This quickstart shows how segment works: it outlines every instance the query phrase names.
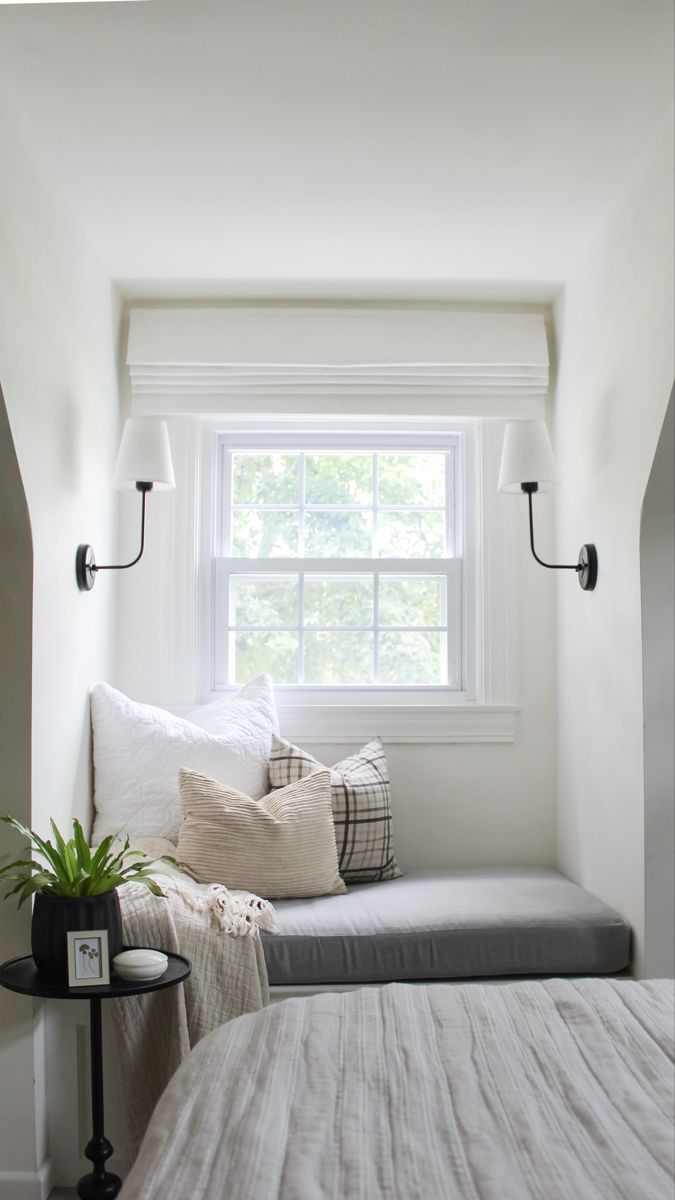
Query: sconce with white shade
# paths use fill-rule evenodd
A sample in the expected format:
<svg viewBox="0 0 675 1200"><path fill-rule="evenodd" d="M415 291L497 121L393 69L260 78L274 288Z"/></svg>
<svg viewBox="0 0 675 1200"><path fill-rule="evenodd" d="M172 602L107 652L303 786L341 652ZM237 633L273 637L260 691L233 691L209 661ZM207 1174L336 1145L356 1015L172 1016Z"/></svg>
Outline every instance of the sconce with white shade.
<svg viewBox="0 0 675 1200"><path fill-rule="evenodd" d="M144 551L146 498L149 491L175 489L175 480L166 421L142 418L129 418L125 423L113 477L113 487L119 490L138 490L141 494L141 535L140 550L134 559L125 564L105 565L96 563L93 548L87 544L80 544L76 556L76 578L80 590L89 591L93 586L98 572L104 570L123 570L133 566L139 561Z"/></svg>
<svg viewBox="0 0 675 1200"><path fill-rule="evenodd" d="M598 563L596 547L592 544L583 544L576 564L552 564L544 562L535 551L534 543L533 510L532 498L534 493L550 491L560 486L557 469L546 424L543 420L526 420L506 423L498 485L499 491L517 494L523 493L528 496L530 541L532 553L537 562L549 569L576 571L582 590L594 590L597 581Z"/></svg>

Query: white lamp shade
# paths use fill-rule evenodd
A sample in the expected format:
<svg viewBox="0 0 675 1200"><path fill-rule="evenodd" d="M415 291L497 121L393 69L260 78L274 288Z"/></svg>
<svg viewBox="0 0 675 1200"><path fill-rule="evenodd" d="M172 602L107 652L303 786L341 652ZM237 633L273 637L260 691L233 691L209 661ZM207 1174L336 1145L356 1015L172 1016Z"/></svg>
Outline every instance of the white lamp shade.
<svg viewBox="0 0 675 1200"><path fill-rule="evenodd" d="M175 488L175 481L167 426L165 421L147 418L129 418L125 422L113 477L113 485L117 490L134 489L137 482L152 483L156 490L167 490Z"/></svg>
<svg viewBox="0 0 675 1200"><path fill-rule="evenodd" d="M550 491L560 486L557 469L546 424L543 420L524 420L507 423L505 431L498 485L499 491L511 493L521 493L521 483L536 482L540 492Z"/></svg>

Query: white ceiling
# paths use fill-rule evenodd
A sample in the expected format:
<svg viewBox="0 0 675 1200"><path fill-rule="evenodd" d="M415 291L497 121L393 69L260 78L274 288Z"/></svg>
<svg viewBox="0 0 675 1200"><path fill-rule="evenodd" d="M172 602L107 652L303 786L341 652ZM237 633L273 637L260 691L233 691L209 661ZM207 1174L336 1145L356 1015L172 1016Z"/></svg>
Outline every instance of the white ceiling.
<svg viewBox="0 0 675 1200"><path fill-rule="evenodd" d="M567 276L650 135L673 102L673 0L149 0L133 4L78 4L0 6L0 65L51 166L112 276L131 294L346 294L547 299Z"/></svg>

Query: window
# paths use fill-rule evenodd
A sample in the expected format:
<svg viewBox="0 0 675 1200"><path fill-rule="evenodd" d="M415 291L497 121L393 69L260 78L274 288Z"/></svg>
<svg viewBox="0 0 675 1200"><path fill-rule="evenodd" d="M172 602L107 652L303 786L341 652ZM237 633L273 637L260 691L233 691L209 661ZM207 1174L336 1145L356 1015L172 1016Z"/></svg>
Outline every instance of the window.
<svg viewBox="0 0 675 1200"><path fill-rule="evenodd" d="M409 695L414 688L463 699L472 686L474 667L469 650L472 619L466 602L472 593L467 565L467 430L422 433L368 430L219 432L217 443L211 674L213 692L240 684L262 670L271 673L278 688L307 697L315 692L325 702L330 691Z"/></svg>

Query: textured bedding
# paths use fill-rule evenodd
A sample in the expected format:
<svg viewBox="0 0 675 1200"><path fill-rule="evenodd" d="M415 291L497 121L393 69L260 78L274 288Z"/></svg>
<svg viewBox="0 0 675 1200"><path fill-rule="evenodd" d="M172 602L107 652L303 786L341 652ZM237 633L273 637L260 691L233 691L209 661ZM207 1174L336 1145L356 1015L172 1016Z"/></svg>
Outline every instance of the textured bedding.
<svg viewBox="0 0 675 1200"><path fill-rule="evenodd" d="M137 1161L121 1192L122 1200L189 1200L478 1200L662 1200L673 1195L673 983L668 981L553 980L507 984L395 985L289 1000L232 1022L204 1038L176 1074L156 1110Z"/></svg>

